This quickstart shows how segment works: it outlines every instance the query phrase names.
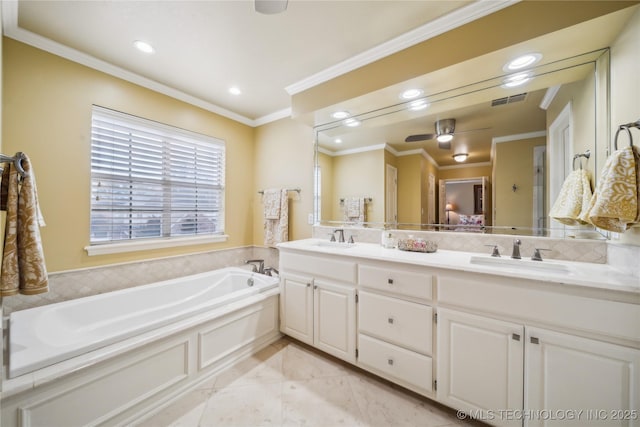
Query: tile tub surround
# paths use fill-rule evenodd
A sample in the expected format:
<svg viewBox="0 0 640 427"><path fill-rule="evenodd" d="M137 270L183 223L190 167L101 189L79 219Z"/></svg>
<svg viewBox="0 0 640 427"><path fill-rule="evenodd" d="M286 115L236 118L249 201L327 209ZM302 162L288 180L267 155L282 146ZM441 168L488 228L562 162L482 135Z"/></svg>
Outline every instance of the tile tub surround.
<svg viewBox="0 0 640 427"><path fill-rule="evenodd" d="M551 250L542 252L542 258L603 264L607 264L607 240L578 240L542 237L506 235L496 235L479 233L426 231L410 230L386 230L385 232L391 232L395 238L406 238L412 236L434 241L438 244L439 249L490 254L492 249L485 245L498 245L501 255L510 256L514 239L520 239L522 243L520 251L523 258L528 258L533 254L534 248L543 248ZM354 234L355 242L374 243L380 243L382 230L377 229L350 227L344 227L345 239ZM313 226L313 238L329 239L328 235L338 227Z"/></svg>
<svg viewBox="0 0 640 427"><path fill-rule="evenodd" d="M273 248L251 246L190 254L144 261L127 263L61 272L49 273L49 292L42 294L29 296L19 295L2 298L2 304L4 311L4 316L8 316L11 312L92 295L104 293L180 277L226 267L242 265L246 259L265 259L265 266L278 266L278 250Z"/></svg>
<svg viewBox="0 0 640 427"><path fill-rule="evenodd" d="M468 425L481 426L485 423L458 420L455 411L392 384L289 338L283 338L247 359L218 374L215 378L180 398L151 417L140 423L138 427L181 426L292 426L321 427L342 425L347 426L434 426L446 427Z"/></svg>

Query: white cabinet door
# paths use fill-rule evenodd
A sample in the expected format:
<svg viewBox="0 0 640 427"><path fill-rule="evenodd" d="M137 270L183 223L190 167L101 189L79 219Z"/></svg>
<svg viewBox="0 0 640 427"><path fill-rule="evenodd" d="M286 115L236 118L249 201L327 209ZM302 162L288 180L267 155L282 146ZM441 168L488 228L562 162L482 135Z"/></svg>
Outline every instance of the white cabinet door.
<svg viewBox="0 0 640 427"><path fill-rule="evenodd" d="M523 345L524 329L522 325L440 308L438 312L437 369L437 400L448 406L465 411L469 415L482 419L494 425L509 426L521 426L522 422L509 416L500 416L507 411L520 411L523 406Z"/></svg>
<svg viewBox="0 0 640 427"><path fill-rule="evenodd" d="M525 406L528 410L539 411L550 416L535 417L524 424L528 426L552 426L556 425L569 426L639 426L640 408L640 350L537 328L527 328L526 341ZM566 418L570 417L575 419L559 419L561 415ZM570 410L583 412L566 412Z"/></svg>
<svg viewBox="0 0 640 427"><path fill-rule="evenodd" d="M355 327L356 323L355 302L355 287L343 286L315 279L314 284L314 310L315 314L314 331L314 344L317 348L344 360L355 363L355 340L356 336Z"/></svg>
<svg viewBox="0 0 640 427"><path fill-rule="evenodd" d="M282 308L281 331L290 336L306 343L313 345L313 319L314 315L313 298L313 278L294 275L283 275L281 286L281 300Z"/></svg>

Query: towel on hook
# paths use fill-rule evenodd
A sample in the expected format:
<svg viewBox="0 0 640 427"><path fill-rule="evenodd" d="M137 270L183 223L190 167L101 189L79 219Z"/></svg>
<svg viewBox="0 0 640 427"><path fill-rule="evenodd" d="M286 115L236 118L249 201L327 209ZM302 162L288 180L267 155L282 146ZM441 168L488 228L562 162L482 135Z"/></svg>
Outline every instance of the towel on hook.
<svg viewBox="0 0 640 427"><path fill-rule="evenodd" d="M617 151L610 155L605 164L602 175L591 200L587 216L592 224L602 229L615 232L624 232L632 225L640 222L639 200L640 196L640 155L634 145Z"/></svg>
<svg viewBox="0 0 640 427"><path fill-rule="evenodd" d="M0 208L7 211L2 262L2 269L0 275L0 296L9 296L17 294L33 295L48 291L48 280L39 228L45 225L39 206L35 178L28 157L23 154L22 166L27 175L21 179L15 167L12 163L3 171Z"/></svg>
<svg viewBox="0 0 640 427"><path fill-rule="evenodd" d="M582 225L590 223L587 215L592 195L590 174L587 170L579 169L571 172L566 178L560 191L559 195L549 213L550 217L566 225Z"/></svg>
<svg viewBox="0 0 640 427"><path fill-rule="evenodd" d="M264 242L265 246L274 246L279 243L288 241L288 191L284 189L275 190L271 189L264 192L265 213L264 226ZM278 200L277 216L275 216L276 209L272 206L267 207L267 199L275 199L275 193L278 193L277 202Z"/></svg>

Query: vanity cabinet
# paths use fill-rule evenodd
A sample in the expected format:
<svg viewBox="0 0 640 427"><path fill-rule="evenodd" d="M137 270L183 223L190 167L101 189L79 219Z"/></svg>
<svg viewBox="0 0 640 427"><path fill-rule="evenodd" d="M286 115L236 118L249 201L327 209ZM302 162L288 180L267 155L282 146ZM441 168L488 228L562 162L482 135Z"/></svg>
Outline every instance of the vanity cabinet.
<svg viewBox="0 0 640 427"><path fill-rule="evenodd" d="M437 329L438 401L477 416L494 425L515 426L525 426L579 425L637 426L640 406L640 350L614 342L639 341L638 305L612 301L598 300L529 288L525 282L514 283L505 278L482 280L462 275L441 277L438 286L439 319ZM575 420L562 420L554 417L571 410ZM605 320L612 317L622 322L613 327Z"/></svg>
<svg viewBox="0 0 640 427"><path fill-rule="evenodd" d="M433 277L426 269L412 268L395 264L379 263L375 265L359 264L358 269L359 300L358 305L358 365L374 373L422 394L429 395L433 394L433 307L431 306Z"/></svg>
<svg viewBox="0 0 640 427"><path fill-rule="evenodd" d="M580 420L576 420L575 425L618 426L640 426L639 414L640 406L640 351L619 345L538 328L531 327L526 329L525 348L525 408L536 411L547 410L551 412L568 409L585 409ZM527 426L567 425L567 422L533 419L528 422Z"/></svg>
<svg viewBox="0 0 640 427"><path fill-rule="evenodd" d="M352 363L356 362L356 308L355 263L329 259L321 259L293 253L282 253L280 259L281 285L281 332L337 357Z"/></svg>
<svg viewBox="0 0 640 427"><path fill-rule="evenodd" d="M437 330L438 342L438 399L441 403L464 411L472 416L487 418L501 410L517 411L523 409L524 327L518 324L447 309L439 309ZM521 420L486 420L505 426L521 426Z"/></svg>

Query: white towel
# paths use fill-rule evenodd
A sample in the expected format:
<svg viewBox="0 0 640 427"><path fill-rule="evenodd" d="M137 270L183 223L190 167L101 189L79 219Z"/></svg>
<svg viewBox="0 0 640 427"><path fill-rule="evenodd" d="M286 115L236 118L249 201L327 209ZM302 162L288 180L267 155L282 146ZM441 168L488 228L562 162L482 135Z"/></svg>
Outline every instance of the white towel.
<svg viewBox="0 0 640 427"><path fill-rule="evenodd" d="M592 224L602 229L615 232L624 232L632 225L640 222L640 155L635 146L631 147L626 147L611 154L605 164L602 175L591 200L588 215Z"/></svg>
<svg viewBox="0 0 640 427"><path fill-rule="evenodd" d="M276 220L280 218L281 206L281 202L282 190L278 189L268 189L264 191L263 199L264 209L264 218L271 220Z"/></svg>
<svg viewBox="0 0 640 427"><path fill-rule="evenodd" d="M344 217L345 221L350 222L354 222L361 223L365 222L366 215L365 202L365 197L350 197L344 199Z"/></svg>
<svg viewBox="0 0 640 427"><path fill-rule="evenodd" d="M550 211L549 215L554 219L566 225L581 225L589 223L587 215L592 195L590 174L587 170L579 169L571 172L565 180L561 189L558 197Z"/></svg>
<svg viewBox="0 0 640 427"><path fill-rule="evenodd" d="M275 210L272 206L270 209L272 214L273 214L271 219L266 217L267 213L267 208L265 205L264 236L264 242L265 246L274 246L279 243L288 241L288 191L285 189L278 190L280 195L279 199L279 213L278 217L274 218ZM267 191L265 191L265 196L267 195Z"/></svg>

